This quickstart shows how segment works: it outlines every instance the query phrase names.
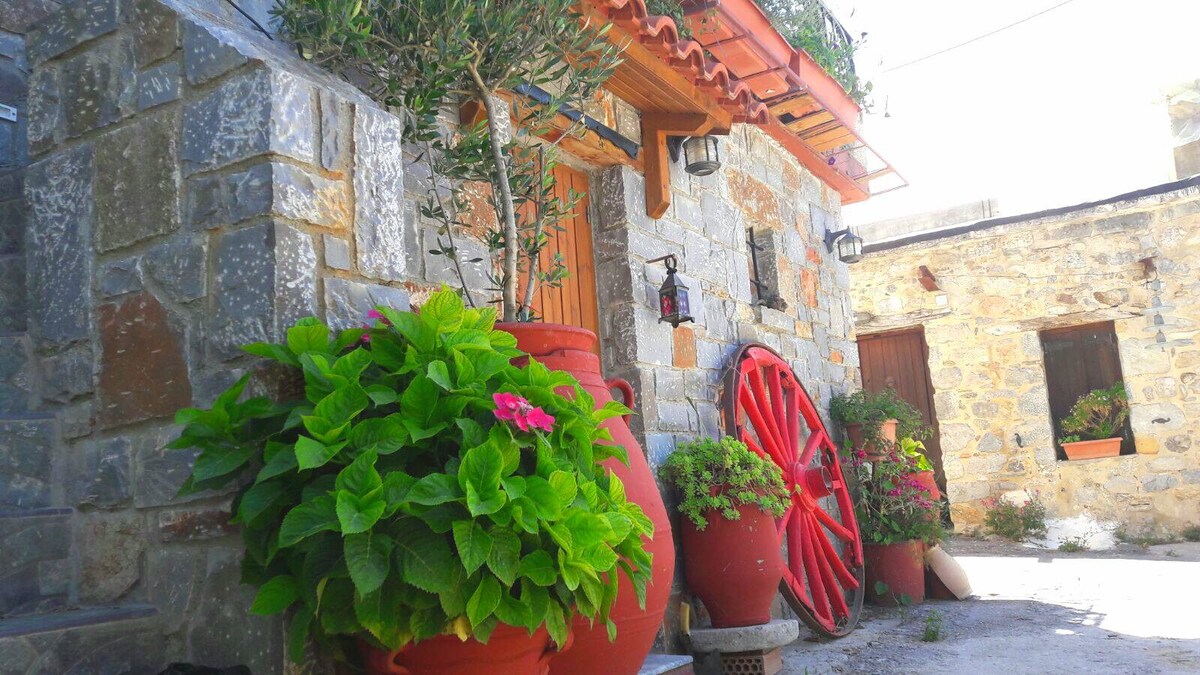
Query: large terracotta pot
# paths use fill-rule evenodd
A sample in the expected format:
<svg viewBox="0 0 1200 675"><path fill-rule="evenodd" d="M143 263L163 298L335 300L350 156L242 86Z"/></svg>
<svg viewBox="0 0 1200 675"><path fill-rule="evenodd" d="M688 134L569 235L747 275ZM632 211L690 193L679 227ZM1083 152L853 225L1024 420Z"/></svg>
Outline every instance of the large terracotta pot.
<svg viewBox="0 0 1200 675"><path fill-rule="evenodd" d="M675 555L670 525L661 495L640 446L622 418L614 418L605 422L615 443L627 449L629 466L611 458L606 464L624 483L628 499L641 507L655 525L655 535L645 546L653 556L653 577L647 592L645 611L640 608L632 585L624 575L620 576L617 599L609 615L617 626L616 641L609 642L605 626L598 622L594 627L584 617L577 618L573 626L574 645L552 660L550 672L577 675L616 675L637 673L651 648L662 621L672 584ZM598 339L591 331L571 326L537 323L505 323L496 327L515 335L520 348L548 367L571 373L594 398L597 408L612 399L611 388L621 389L628 407L633 407L633 392L628 382L618 379L605 380L601 375L599 358L595 351Z"/></svg>
<svg viewBox="0 0 1200 675"><path fill-rule="evenodd" d="M922 487L929 495L930 499L937 500L941 498L940 490L937 484L934 472L930 471L919 471L908 474L908 476Z"/></svg>
<svg viewBox="0 0 1200 675"><path fill-rule="evenodd" d="M464 642L454 635L441 635L393 652L381 650L359 642L367 672L371 675L476 675L483 672L492 675L547 675L550 661L558 652L544 627L539 628L531 637L526 629L499 623L486 644L470 639Z"/></svg>
<svg viewBox="0 0 1200 675"><path fill-rule="evenodd" d="M711 617L714 628L724 628L765 624L771 620L771 607L782 577L784 566L774 518L754 505L738 506L740 520L728 520L715 510L706 514L708 525L704 530L698 530L689 518L682 518L681 533L685 575L689 588L700 598Z"/></svg>
<svg viewBox="0 0 1200 675"><path fill-rule="evenodd" d="M867 455L868 460L876 461L884 458L893 448L895 444L898 425L898 420L884 420L880 426L880 435L890 446L885 448L877 448L872 444L864 444L862 424L851 424L845 425L846 432L854 448L863 450Z"/></svg>
<svg viewBox="0 0 1200 675"><path fill-rule="evenodd" d="M1122 442L1121 436L1114 438L1062 443L1062 447L1069 460L1079 460L1119 456Z"/></svg>
<svg viewBox="0 0 1200 675"><path fill-rule="evenodd" d="M864 559L865 563L866 597L872 603L885 606L895 606L902 595L907 595L913 605L923 601L925 596L924 575L924 544L919 539L891 544L863 544ZM876 593L876 582L882 582L888 586L885 593Z"/></svg>

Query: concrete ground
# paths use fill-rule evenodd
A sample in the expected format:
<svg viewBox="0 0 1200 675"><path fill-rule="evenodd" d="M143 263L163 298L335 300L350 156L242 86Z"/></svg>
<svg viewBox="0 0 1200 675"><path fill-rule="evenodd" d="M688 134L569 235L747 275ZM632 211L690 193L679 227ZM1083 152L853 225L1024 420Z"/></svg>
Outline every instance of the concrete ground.
<svg viewBox="0 0 1200 675"><path fill-rule="evenodd" d="M784 673L791 675L826 673L1130 673L1200 673L1200 543L1181 543L1142 548L1125 544L1112 551L1068 553L1028 548L1005 542L956 539L945 546L967 570L975 596L963 602L931 601L902 610L864 606L859 628L842 640L816 641L801 625L801 639L784 649ZM934 612L941 613L941 641L922 642L926 618Z"/></svg>

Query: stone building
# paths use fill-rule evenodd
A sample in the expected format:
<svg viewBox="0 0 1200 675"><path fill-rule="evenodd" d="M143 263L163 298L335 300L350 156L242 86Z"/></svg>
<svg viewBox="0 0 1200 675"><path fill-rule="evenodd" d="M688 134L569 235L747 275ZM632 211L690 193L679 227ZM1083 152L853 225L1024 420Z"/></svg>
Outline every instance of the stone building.
<svg viewBox="0 0 1200 675"><path fill-rule="evenodd" d="M986 500L1018 489L1038 493L1053 518L1085 517L1111 530L1118 527L1135 536L1172 536L1200 522L1200 399L1197 394L1200 347L1191 340L1200 327L1197 270L1200 263L1200 177L1193 177L1097 202L894 237L868 243L864 260L854 268L852 294L860 349L878 339L923 339L928 358L915 358L915 369L932 387L930 405L939 436L943 474L956 530L979 530ZM1099 385L1091 381L1063 382L1082 375L1123 381L1131 403L1131 441L1116 458L1068 462L1057 448L1058 420L1082 390ZM862 376L868 388L876 377L864 350Z"/></svg>
<svg viewBox="0 0 1200 675"><path fill-rule="evenodd" d="M377 303L405 308L452 278L441 259L429 254L436 231L416 214L428 171L405 144L400 121L344 82L301 61L287 45L263 35L227 3L218 0L82 0L41 4L27 16L2 11L4 96L19 109L15 126L2 122L4 161L0 183L0 653L0 673L155 672L170 661L250 666L255 674L284 671L281 623L246 613L253 589L239 585L240 540L228 522L229 494L176 495L193 455L163 448L178 432L172 416L179 407L204 404L256 362L236 348L249 341L281 339L283 328L305 315L353 326ZM629 49L638 59L660 58L665 83L686 93L720 127L723 168L707 178L689 176L641 139L663 140L642 106L611 94L597 114L627 150L591 136L568 149L567 170L590 197L579 235L593 239L595 319L607 375L629 378L639 397L635 429L655 467L680 439L719 433L718 376L737 343L763 340L791 361L820 407L857 382L847 267L825 251L824 234L839 229L841 204L870 196L865 179L850 156L819 152L793 133L737 78L699 83L718 68L653 53L638 38ZM675 329L658 322L656 295L663 268L645 261L674 253L692 290L695 322ZM262 25L270 25L266 2L241 3ZM746 241L751 227L761 248L756 270ZM765 307L752 278L772 295ZM483 271L475 269L472 286L483 288ZM662 644L671 648L674 634L668 625ZM622 31L644 24L626 16Z"/></svg>

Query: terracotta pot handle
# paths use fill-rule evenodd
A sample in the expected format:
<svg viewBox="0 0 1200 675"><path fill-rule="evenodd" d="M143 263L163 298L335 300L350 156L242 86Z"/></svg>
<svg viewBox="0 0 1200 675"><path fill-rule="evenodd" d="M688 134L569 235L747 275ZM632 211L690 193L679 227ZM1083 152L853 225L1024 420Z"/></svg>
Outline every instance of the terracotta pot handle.
<svg viewBox="0 0 1200 675"><path fill-rule="evenodd" d="M622 378L611 378L605 381L606 386L610 389L616 389L621 392L623 399L623 404L632 409L634 406L635 396L633 388L628 381ZM623 415L623 421L628 422L630 417L629 415Z"/></svg>

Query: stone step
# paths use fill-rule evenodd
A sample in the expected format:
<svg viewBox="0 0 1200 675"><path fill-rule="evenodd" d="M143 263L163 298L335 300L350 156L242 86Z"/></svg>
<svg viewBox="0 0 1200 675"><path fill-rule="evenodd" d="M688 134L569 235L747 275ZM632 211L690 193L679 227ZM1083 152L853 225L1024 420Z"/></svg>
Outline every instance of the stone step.
<svg viewBox="0 0 1200 675"><path fill-rule="evenodd" d="M52 506L51 484L53 459L57 436L57 424L53 415L27 413L0 415L0 510L25 510Z"/></svg>
<svg viewBox="0 0 1200 675"><path fill-rule="evenodd" d="M72 575L69 557L71 542L71 518L74 510L66 508L45 508L16 511L0 511L0 561L0 617L40 613L61 609L67 605Z"/></svg>
<svg viewBox="0 0 1200 675"><path fill-rule="evenodd" d="M665 654L650 653L645 660L637 675L693 675L693 657L689 655Z"/></svg>
<svg viewBox="0 0 1200 675"><path fill-rule="evenodd" d="M16 414L28 412L32 401L33 372L29 337L23 333L0 334L0 414Z"/></svg>
<svg viewBox="0 0 1200 675"><path fill-rule="evenodd" d="M79 609L14 618L0 619L0 675L54 674L75 675L98 673L159 673L165 664L167 647L160 635L156 608L148 605L127 605L115 607Z"/></svg>

